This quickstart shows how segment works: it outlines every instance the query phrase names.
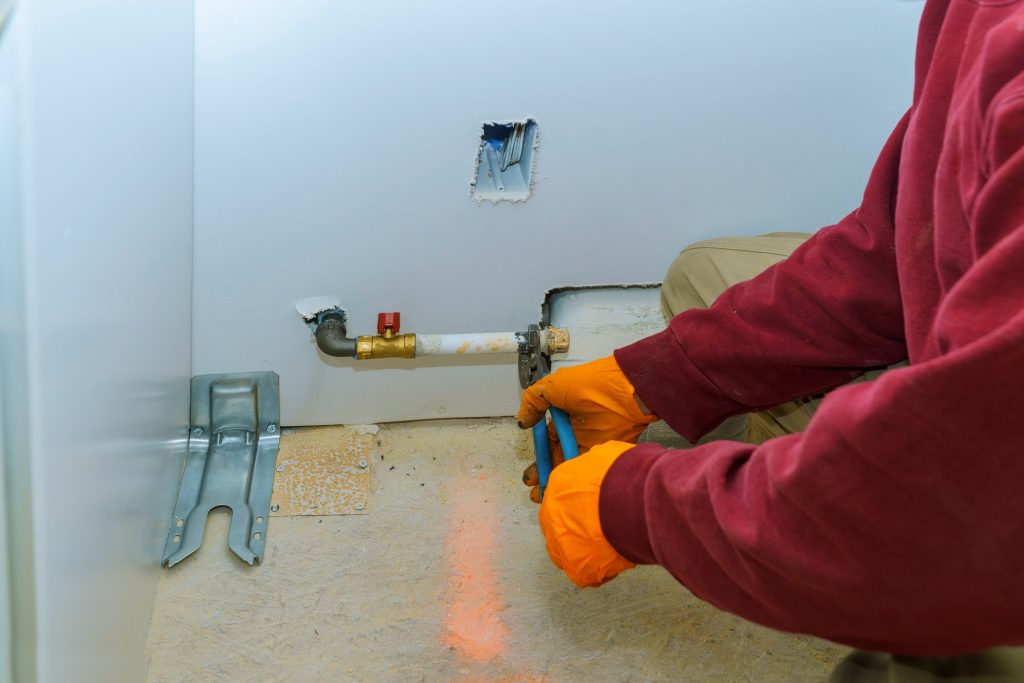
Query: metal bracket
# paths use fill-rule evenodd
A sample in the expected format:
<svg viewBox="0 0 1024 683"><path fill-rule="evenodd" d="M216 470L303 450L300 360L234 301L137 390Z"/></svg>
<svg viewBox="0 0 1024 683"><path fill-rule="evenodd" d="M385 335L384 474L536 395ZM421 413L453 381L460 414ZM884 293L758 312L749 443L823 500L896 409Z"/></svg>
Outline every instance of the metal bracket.
<svg viewBox="0 0 1024 683"><path fill-rule="evenodd" d="M250 566L263 560L280 433L279 420L279 376L273 372L212 374L193 377L191 384L191 427L187 454L163 555L163 566L173 566L198 550L202 542L208 515L213 508L228 507L232 515L228 538L229 549Z"/></svg>
<svg viewBox="0 0 1024 683"><path fill-rule="evenodd" d="M521 388L525 389L534 382L550 372L550 358L541 350L540 326L536 324L531 324L523 335L518 348L518 369Z"/></svg>

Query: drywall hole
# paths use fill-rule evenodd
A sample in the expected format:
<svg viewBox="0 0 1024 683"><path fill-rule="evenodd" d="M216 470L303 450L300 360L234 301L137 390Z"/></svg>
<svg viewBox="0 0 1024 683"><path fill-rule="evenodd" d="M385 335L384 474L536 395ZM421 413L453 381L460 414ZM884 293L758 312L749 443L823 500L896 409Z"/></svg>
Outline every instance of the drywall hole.
<svg viewBox="0 0 1024 683"><path fill-rule="evenodd" d="M532 194L538 136L537 123L530 118L518 121L502 122L484 122L477 151L475 172L471 187L472 197L478 201L488 200L496 203L500 201L525 201Z"/></svg>

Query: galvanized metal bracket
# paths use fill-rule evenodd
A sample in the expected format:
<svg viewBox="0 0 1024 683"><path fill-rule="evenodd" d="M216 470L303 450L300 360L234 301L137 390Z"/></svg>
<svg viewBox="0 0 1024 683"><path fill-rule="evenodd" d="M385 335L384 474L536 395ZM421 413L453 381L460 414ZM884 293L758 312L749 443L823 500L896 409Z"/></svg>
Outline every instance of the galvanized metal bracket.
<svg viewBox="0 0 1024 683"><path fill-rule="evenodd" d="M279 376L273 372L212 374L193 377L191 384L191 425L188 449L173 515L166 539L162 565L169 567L179 563L197 550L201 545L209 512L216 507L228 507L232 515L227 544L234 554L250 565L261 562L264 555L275 469L280 437L279 414Z"/></svg>

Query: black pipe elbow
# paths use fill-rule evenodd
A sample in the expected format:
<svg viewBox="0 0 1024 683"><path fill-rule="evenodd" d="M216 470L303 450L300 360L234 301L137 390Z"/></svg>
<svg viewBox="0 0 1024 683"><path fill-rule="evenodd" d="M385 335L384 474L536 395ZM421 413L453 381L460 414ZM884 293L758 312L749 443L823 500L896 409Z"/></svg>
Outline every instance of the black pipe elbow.
<svg viewBox="0 0 1024 683"><path fill-rule="evenodd" d="M339 313L331 312L321 316L315 332L317 346L325 354L336 357L348 357L352 358L356 357L357 342L356 338L348 338L345 318Z"/></svg>

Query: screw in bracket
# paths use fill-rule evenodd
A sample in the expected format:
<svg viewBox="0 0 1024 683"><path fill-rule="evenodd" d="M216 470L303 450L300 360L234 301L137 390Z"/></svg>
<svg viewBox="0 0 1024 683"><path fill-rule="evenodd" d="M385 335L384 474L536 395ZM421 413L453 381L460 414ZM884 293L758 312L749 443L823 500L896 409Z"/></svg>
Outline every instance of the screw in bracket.
<svg viewBox="0 0 1024 683"><path fill-rule="evenodd" d="M202 427L198 427L193 428L191 434L196 437L202 436L202 435L204 431Z"/></svg>
<svg viewBox="0 0 1024 683"><path fill-rule="evenodd" d="M265 430L269 433L275 433L277 430L277 425L275 424L269 424Z"/></svg>

